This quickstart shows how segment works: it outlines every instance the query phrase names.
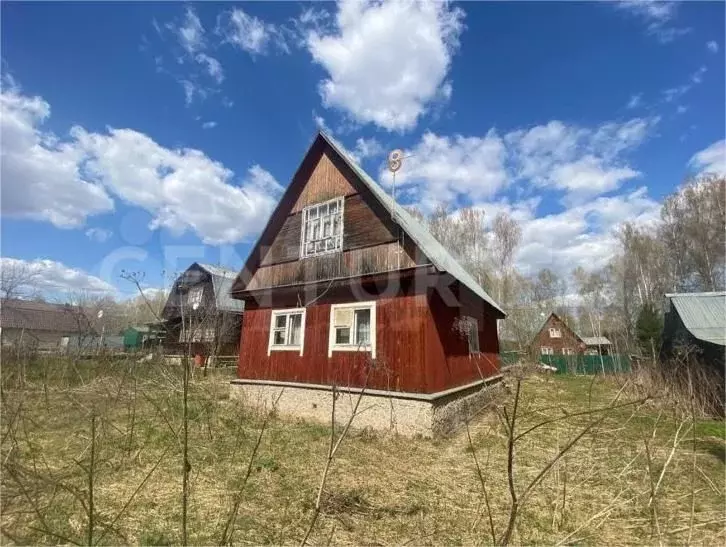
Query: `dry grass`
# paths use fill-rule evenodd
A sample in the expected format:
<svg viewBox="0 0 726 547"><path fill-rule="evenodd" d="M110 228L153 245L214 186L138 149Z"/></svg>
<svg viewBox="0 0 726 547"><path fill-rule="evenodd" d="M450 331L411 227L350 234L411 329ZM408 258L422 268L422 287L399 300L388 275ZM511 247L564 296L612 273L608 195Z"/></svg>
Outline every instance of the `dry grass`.
<svg viewBox="0 0 726 547"><path fill-rule="evenodd" d="M163 544L180 542L181 492L180 418L181 414L181 376L179 368L127 363L72 365L48 362L30 368L26 387L21 387L7 362L3 366L2 463L2 531L4 543L87 542L87 500L91 417L97 415L94 498L96 528L93 537L102 544ZM724 422L696 422L694 446L691 423L654 404L615 410L557 463L521 510L513 540L517 543L592 543L596 544L689 543L724 543ZM470 424L471 446L464 431L444 440L408 439L354 430L341 446L328 478L320 516L310 544L491 544L487 514L472 452L476 452L488 488L495 527L500 534L509 516L506 471L506 431L494 411ZM299 544L311 520L321 471L329 450L329 427L271 419L267 426L242 494L232 544ZM189 403L191 480L188 541L194 544L218 544L244 478L264 418L228 399L227 375L194 378ZM619 387L605 379L533 375L523 382L517 431L548 419L608 404ZM515 480L520 489L593 417L577 415L540 428L518 441L515 456ZM648 505L653 484L668 459L679 424L682 439L674 451L651 509Z"/></svg>

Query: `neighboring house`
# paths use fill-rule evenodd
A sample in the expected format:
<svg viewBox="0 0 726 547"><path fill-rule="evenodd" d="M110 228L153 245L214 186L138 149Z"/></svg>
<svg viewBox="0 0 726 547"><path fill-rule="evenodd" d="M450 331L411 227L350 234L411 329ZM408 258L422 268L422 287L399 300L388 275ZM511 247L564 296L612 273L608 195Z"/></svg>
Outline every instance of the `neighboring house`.
<svg viewBox="0 0 726 547"><path fill-rule="evenodd" d="M705 292L703 293L682 293L666 294L664 324L660 357L663 362L681 358L693 358L714 368L723 376L725 364L726 336L726 292Z"/></svg>
<svg viewBox="0 0 726 547"><path fill-rule="evenodd" d="M75 345L83 347L97 334L94 322L82 308L65 304L56 304L16 299L7 299L0 304L0 336L2 345L30 348L41 351L67 350L70 340L74 337Z"/></svg>
<svg viewBox="0 0 726 547"><path fill-rule="evenodd" d="M146 349L156 349L164 336L164 329L163 325L148 324L150 325L142 325L130 326L123 331L123 346L126 351L136 351Z"/></svg>
<svg viewBox="0 0 726 547"><path fill-rule="evenodd" d="M268 396L284 385L286 397L277 403L294 413L324 419L332 387L351 390L366 388L371 397L386 396L381 412L394 413L401 401L419 402L428 408L478 390L499 372L497 320L506 314L431 234L357 165L344 149L325 134L318 133L233 286L233 296L246 302L237 382L251 397ZM431 433L432 424L414 425L400 406L396 423L405 430ZM375 421L378 410L371 410L363 420Z"/></svg>
<svg viewBox="0 0 726 547"><path fill-rule="evenodd" d="M165 353L185 353L191 343L193 353L206 356L225 356L238 354L242 318L244 303L231 298L230 290L237 273L211 264L194 263L176 279L162 313L162 318L166 321L163 345Z"/></svg>
<svg viewBox="0 0 726 547"><path fill-rule="evenodd" d="M555 313L551 313L548 317L539 331L535 336L531 345L533 353L537 355L607 355L611 353L611 342L605 337L588 337L580 336L572 329Z"/></svg>

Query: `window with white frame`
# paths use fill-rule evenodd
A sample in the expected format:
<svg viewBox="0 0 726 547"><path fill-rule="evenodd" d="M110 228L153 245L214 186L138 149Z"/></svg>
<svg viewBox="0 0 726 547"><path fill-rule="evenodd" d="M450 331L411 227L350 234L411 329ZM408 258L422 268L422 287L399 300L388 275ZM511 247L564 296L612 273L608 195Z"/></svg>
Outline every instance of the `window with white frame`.
<svg viewBox="0 0 726 547"><path fill-rule="evenodd" d="M553 347L543 346L541 348L541 354L544 355L554 355Z"/></svg>
<svg viewBox="0 0 726 547"><path fill-rule="evenodd" d="M194 307L195 303L197 306L201 305L203 293L203 287L194 287L189 290L187 297L187 303L190 307Z"/></svg>
<svg viewBox="0 0 726 547"><path fill-rule="evenodd" d="M301 356L303 353L305 322L305 308L281 310L273 311L271 317L270 335L269 339L268 354L272 351L282 350L299 351Z"/></svg>
<svg viewBox="0 0 726 547"><path fill-rule="evenodd" d="M343 246L343 213L344 201L342 197L307 207L302 212L301 247L301 258L309 257L332 252L341 251Z"/></svg>
<svg viewBox="0 0 726 547"><path fill-rule="evenodd" d="M565 347L567 348L563 348L562 351L563 355L574 355L575 353L574 349L570 347Z"/></svg>
<svg viewBox="0 0 726 547"><path fill-rule="evenodd" d="M554 328L550 328L549 330L549 334L550 338L561 338L561 333L560 329Z"/></svg>
<svg viewBox="0 0 726 547"><path fill-rule="evenodd" d="M375 302L356 302L358 303L335 304L331 306L329 342L329 358L333 351L370 351L373 358L375 358L376 350L376 307Z"/></svg>

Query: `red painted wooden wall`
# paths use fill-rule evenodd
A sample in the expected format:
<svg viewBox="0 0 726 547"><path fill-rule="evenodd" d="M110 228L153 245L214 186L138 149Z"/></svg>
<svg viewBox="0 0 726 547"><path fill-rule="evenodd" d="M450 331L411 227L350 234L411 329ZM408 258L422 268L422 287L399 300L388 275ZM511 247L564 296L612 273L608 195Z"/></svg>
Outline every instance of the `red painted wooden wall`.
<svg viewBox="0 0 726 547"><path fill-rule="evenodd" d="M408 392L431 393L466 384L497 373L499 367L496 322L484 303L475 299L469 302L463 297L459 307L448 307L436 292L378 298L376 309L376 341L377 359L368 379L367 388ZM243 321L238 374L240 378L360 387L365 384L366 364L370 362L369 354L364 352L333 352L332 357L328 357L330 302L320 301L306 308L304 354L290 351L274 351L267 355L271 308L247 309ZM479 325L480 355L469 356L468 342L453 331L454 321L461 314L476 317Z"/></svg>

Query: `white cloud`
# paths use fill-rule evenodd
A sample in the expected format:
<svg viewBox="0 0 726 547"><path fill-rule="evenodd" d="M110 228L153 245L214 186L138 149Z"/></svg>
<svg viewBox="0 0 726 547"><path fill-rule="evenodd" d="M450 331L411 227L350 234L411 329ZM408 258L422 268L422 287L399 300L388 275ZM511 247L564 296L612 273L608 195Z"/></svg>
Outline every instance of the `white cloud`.
<svg viewBox="0 0 726 547"><path fill-rule="evenodd" d="M433 103L450 98L452 90L451 83L445 80L463 28L463 11L446 3L410 0L384 3L370 1L340 0L334 21L330 24L322 17L307 17L299 21L304 30L303 40L314 61L323 67L329 75L319 84L319 91L325 106L339 109L349 114L354 121L362 124L371 123L390 131L400 131L412 129Z"/></svg>
<svg viewBox="0 0 726 547"><path fill-rule="evenodd" d="M180 44L188 54L193 55L205 47L204 30L201 22L196 13L191 7L187 7L185 14L184 22L178 28L171 23L167 26L176 33Z"/></svg>
<svg viewBox="0 0 726 547"><path fill-rule="evenodd" d="M2 257L0 263L3 269L10 269L15 268L20 269L27 274L29 281L27 285L19 288L22 293L27 294L37 293L46 294L63 294L79 292L115 294L117 289L107 282L80 269L72 268L56 261L44 259L38 259L30 261L19 259Z"/></svg>
<svg viewBox="0 0 726 547"><path fill-rule="evenodd" d="M220 62L216 59L204 53L200 53L195 56L195 60L199 63L205 65L208 73L215 81L218 84L224 80L224 73Z"/></svg>
<svg viewBox="0 0 726 547"><path fill-rule="evenodd" d="M679 114L683 114L688 111L689 107L684 105L679 105L676 110L676 113Z"/></svg>
<svg viewBox="0 0 726 547"><path fill-rule="evenodd" d="M216 31L225 41L253 55L263 55L268 53L272 47L285 53L290 53L285 36L285 30L274 25L267 23L255 16L250 15L240 8L235 8L220 15Z"/></svg>
<svg viewBox="0 0 726 547"><path fill-rule="evenodd" d="M713 53L718 53L719 49L719 45L717 41L712 40L708 42L707 42L706 46L709 51Z"/></svg>
<svg viewBox="0 0 726 547"><path fill-rule="evenodd" d="M639 94L635 94L631 96L628 103L627 102L627 107L628 109L632 109L636 108L642 104L642 95L640 92Z"/></svg>
<svg viewBox="0 0 726 547"><path fill-rule="evenodd" d="M618 242L615 230L622 222L628 221L643 225L656 222L660 211L660 204L648 197L645 187L628 193L609 197L601 197L584 204L538 218L532 213L529 218L519 218L522 229L522 243L516 257L518 266L524 275L533 274L546 267L563 274L569 274L576 266L581 266L588 271L604 267L618 249Z"/></svg>
<svg viewBox="0 0 726 547"><path fill-rule="evenodd" d="M534 187L558 190L564 194L563 203L574 204L620 188L625 181L639 177L641 173L627 164L627 155L638 147L651 135L660 118L655 118L635 118L625 122L608 122L594 128L584 128L556 121L526 129L512 131L501 137L492 129L483 137L455 135L451 137L426 132L418 144L404 152L403 168L396 175L398 197L413 203L426 210L431 210L438 204L463 202L475 204L487 201L503 189L518 181L530 189ZM381 180L390 186L393 177L383 167L379 174Z"/></svg>
<svg viewBox="0 0 726 547"><path fill-rule="evenodd" d="M217 126L218 125L216 121L207 121L202 124L202 128L205 129L211 129Z"/></svg>
<svg viewBox="0 0 726 547"><path fill-rule="evenodd" d="M715 142L706 148L693 155L689 163L692 168L696 170L698 175L709 174L714 174L722 176L726 176L726 140L722 140Z"/></svg>
<svg viewBox="0 0 726 547"><path fill-rule="evenodd" d="M216 244L237 242L257 233L276 203L281 187L271 174L258 165L251 167L241 181L235 179L234 173L199 150L165 148L146 135L131 129L110 129L105 133L89 132L81 127L71 128L71 139L61 141L54 136L41 134L36 126L49 114L50 106L40 98L28 98L12 90L2 93L2 135L3 139L2 190L3 213L12 216L49 221L60 227L81 226L88 216L113 210L113 202L109 194L114 194L129 203L146 209L153 215L152 228L165 227L177 233L192 229L205 243Z"/></svg>
<svg viewBox="0 0 726 547"><path fill-rule="evenodd" d="M707 72L707 67L702 66L689 76L689 81L686 83L679 86L663 90L663 100L666 102L673 102L681 98L695 86L702 83L704 74Z"/></svg>
<svg viewBox="0 0 726 547"><path fill-rule="evenodd" d="M358 163L365 159L380 156L384 151L383 146L374 138L357 138L355 146L351 153Z"/></svg>
<svg viewBox="0 0 726 547"><path fill-rule="evenodd" d="M90 240L95 241L101 243L106 241L112 236L113 232L109 230L101 228L90 228L84 233Z"/></svg>
<svg viewBox="0 0 726 547"><path fill-rule="evenodd" d="M692 28L676 27L670 25L676 19L678 7L678 2L669 0L618 0L615 4L616 7L642 20L646 25L647 34L655 36L662 43L670 43L678 37L691 32Z"/></svg>
<svg viewBox="0 0 726 547"><path fill-rule="evenodd" d="M566 192L566 201L575 202L617 189L625 181L641 175L625 163L624 156L641 145L650 134L658 122L659 118L635 118L624 123L608 122L594 129L569 126L557 120L526 130L512 131L504 137L510 149L516 178L527 181L537 186L555 188Z"/></svg>
<svg viewBox="0 0 726 547"><path fill-rule="evenodd" d="M81 171L83 154L72 143L62 142L52 133L43 132L40 127L50 115L50 105L40 97L23 96L16 88L11 87L0 93L0 132L2 143L1 187L3 215L14 217L48 221L58 227L67 228L82 226L88 216L112 211L114 206L112 199L101 185L84 177Z"/></svg>
<svg viewBox="0 0 726 547"><path fill-rule="evenodd" d="M464 198L476 202L490 198L507 185L508 178L504 163L506 154L504 142L493 129L483 137L465 137L461 135L450 137L437 135L431 132L426 132L418 144L404 153L403 167L396 175L396 186L426 210L430 210L439 203L456 203L457 199ZM381 173L381 179L389 185L392 180L390 173L384 168Z"/></svg>
<svg viewBox="0 0 726 547"><path fill-rule="evenodd" d="M162 29L154 19L153 24L158 34L163 40L166 32L170 33L181 48L181 52L175 53L175 67L168 69L164 67L164 61L162 55L155 55L154 60L158 72L168 73L181 85L184 91L186 106L191 105L195 98L205 99L211 91L201 81L208 77L218 85L222 83L225 77L224 70L219 60L213 57L208 53L210 49L205 29L195 10L191 7L187 7L182 21L174 21L166 23ZM185 67L185 74L179 74L179 67Z"/></svg>

